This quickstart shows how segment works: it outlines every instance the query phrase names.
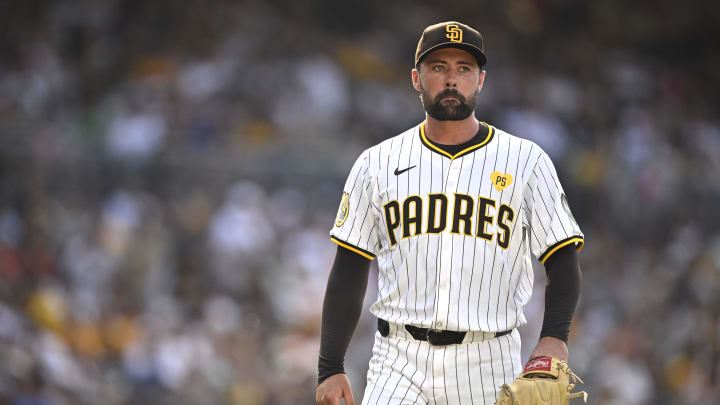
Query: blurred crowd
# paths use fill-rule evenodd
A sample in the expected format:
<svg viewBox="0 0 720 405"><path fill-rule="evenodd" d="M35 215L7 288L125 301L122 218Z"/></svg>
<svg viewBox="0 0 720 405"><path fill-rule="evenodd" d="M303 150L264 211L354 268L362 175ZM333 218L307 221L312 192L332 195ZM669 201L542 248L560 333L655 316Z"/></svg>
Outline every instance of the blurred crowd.
<svg viewBox="0 0 720 405"><path fill-rule="evenodd" d="M413 53L423 27L452 18L478 28L485 38L489 64L476 112L479 119L540 144L554 159L575 215L587 238L582 254L583 290L570 341L570 364L583 379L593 405L714 404L720 399L720 112L720 6L717 2L524 0L486 2L270 1L35 0L0 4L0 365L0 402L16 405L115 404L281 404L314 403L321 308L326 281L336 248L327 238L350 166L362 149L417 124L425 116L410 81ZM374 321L365 311L346 362L357 399L361 398ZM534 299L526 312L533 321L523 329L526 357L542 319L543 270L538 268ZM375 293L372 281L365 301L368 306Z"/></svg>

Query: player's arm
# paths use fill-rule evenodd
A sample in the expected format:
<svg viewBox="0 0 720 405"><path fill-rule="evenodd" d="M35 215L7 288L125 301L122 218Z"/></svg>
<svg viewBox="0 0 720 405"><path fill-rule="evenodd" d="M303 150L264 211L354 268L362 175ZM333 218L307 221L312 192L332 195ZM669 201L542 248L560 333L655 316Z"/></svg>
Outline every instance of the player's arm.
<svg viewBox="0 0 720 405"><path fill-rule="evenodd" d="M339 404L340 398L344 398L348 405L353 404L354 401L348 380L344 373L344 357L361 313L363 301L367 285L370 264L370 260L365 257L342 246L338 246L336 256L329 277L324 300L322 314L322 324L318 373L318 386L316 398L318 404Z"/></svg>
<svg viewBox="0 0 720 405"><path fill-rule="evenodd" d="M579 299L581 280L581 272L578 261L577 250L574 245L570 244L554 252L545 262L545 266L548 282L545 293L545 312L539 342L531 354L530 359L540 356L550 356L567 361L568 357L567 341L573 316Z"/></svg>

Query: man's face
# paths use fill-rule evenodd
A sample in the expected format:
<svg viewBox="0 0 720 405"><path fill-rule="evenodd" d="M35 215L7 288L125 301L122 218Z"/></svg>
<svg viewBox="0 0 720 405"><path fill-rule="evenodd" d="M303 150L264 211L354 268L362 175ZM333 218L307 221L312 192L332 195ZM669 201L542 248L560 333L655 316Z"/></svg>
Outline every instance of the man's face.
<svg viewBox="0 0 720 405"><path fill-rule="evenodd" d="M433 118L443 121L452 120L456 121L465 119L473 113L476 95L481 89L484 76L477 64L475 57L463 50L455 48L444 48L432 52L421 62L419 70L414 70L412 75L414 87L420 92L420 98L426 112Z"/></svg>

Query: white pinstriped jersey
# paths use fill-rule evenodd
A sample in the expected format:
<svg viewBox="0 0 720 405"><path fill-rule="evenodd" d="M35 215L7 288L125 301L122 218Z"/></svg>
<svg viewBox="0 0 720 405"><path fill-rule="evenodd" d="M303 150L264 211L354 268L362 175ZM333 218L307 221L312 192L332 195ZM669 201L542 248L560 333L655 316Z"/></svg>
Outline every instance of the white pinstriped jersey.
<svg viewBox="0 0 720 405"><path fill-rule="evenodd" d="M485 140L452 156L429 142L421 124L364 151L355 163L346 182L338 216L330 234L333 241L370 259L378 259L378 298L371 308L373 315L394 323L449 330L498 332L512 329L526 322L523 311L531 296L533 281L531 254L543 262L559 248L572 243L579 249L583 246L583 235L571 213L554 167L548 155L532 142L509 134L489 125Z"/></svg>

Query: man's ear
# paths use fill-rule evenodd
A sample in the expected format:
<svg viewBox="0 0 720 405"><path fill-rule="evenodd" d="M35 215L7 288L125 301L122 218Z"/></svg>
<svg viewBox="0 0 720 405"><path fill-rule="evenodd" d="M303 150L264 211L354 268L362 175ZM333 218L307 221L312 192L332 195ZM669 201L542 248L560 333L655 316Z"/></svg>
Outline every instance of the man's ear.
<svg viewBox="0 0 720 405"><path fill-rule="evenodd" d="M415 68L413 68L411 72L411 78L413 85L414 89L419 92L421 92L422 88L420 82L420 75L419 71Z"/></svg>
<svg viewBox="0 0 720 405"><path fill-rule="evenodd" d="M479 93L482 89L486 72L485 70L481 70L479 81L478 90Z"/></svg>

